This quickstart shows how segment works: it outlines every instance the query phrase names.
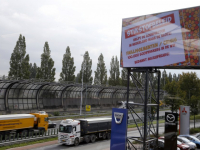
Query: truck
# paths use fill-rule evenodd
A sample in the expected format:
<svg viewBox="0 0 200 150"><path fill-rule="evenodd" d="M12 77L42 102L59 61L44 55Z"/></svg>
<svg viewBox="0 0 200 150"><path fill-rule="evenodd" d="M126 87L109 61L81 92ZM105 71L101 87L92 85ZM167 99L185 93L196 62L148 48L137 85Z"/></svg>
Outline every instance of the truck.
<svg viewBox="0 0 200 150"><path fill-rule="evenodd" d="M79 120L68 119L62 120L59 126L58 138L58 142L61 144L66 145L75 145L75 146L79 145L80 142L83 142L87 143L92 142L92 143L96 141L96 139L110 139L111 135L111 118L91 118L89 119L77 119Z"/></svg>
<svg viewBox="0 0 200 150"><path fill-rule="evenodd" d="M4 139L6 137L13 135L25 136L26 135L33 134L33 133L35 129L40 131L44 133L48 128L48 114L44 111L39 111L39 112L28 114L16 114L4 115L0 115L0 138Z"/></svg>

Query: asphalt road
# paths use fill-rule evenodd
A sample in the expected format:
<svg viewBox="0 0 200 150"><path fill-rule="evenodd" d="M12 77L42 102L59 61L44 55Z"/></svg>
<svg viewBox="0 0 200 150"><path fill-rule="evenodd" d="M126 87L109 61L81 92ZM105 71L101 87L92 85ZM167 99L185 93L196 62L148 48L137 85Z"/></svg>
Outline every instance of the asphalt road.
<svg viewBox="0 0 200 150"><path fill-rule="evenodd" d="M62 150L66 149L73 150L109 150L110 148L110 140L98 140L94 143L87 143L89 144L84 143L80 143L80 145L75 147L76 146L69 146L60 144L56 144L43 147L41 147L33 150ZM140 136L138 130L134 130L136 131L130 131L128 132L128 136ZM159 129L159 133L162 134L164 133L164 125L163 127L160 123L159 126L160 126ZM165 111L160 111L159 116L163 116L165 115ZM60 121L61 120L55 121L53 121L57 123L57 128L58 128ZM196 127L200 126L200 123L196 123ZM193 127L193 123L192 124L191 122L190 127ZM141 114L143 113L138 113L139 116L143 115Z"/></svg>
<svg viewBox="0 0 200 150"><path fill-rule="evenodd" d="M166 111L161 111L159 112L159 116L164 116L165 114L165 112L171 112L168 110L164 110ZM62 120L59 120L55 121L51 121L54 122L57 124L56 128L58 128L61 121ZM143 113L137 113L138 116L142 117L143 115ZM132 117L129 113L129 118L132 119ZM105 118L105 116L102 116L100 117ZM136 117L137 118L135 114L134 113L134 117ZM107 117L112 117L110 116L106 116ZM68 119L70 118L65 118Z"/></svg>
<svg viewBox="0 0 200 150"><path fill-rule="evenodd" d="M62 150L66 149L75 150L109 150L110 148L110 140L98 140L94 143L87 143L89 144L84 143L80 143L80 145L75 147L76 146L70 146L58 144L47 146L35 149L33 150ZM138 136L139 136L139 132L136 130L134 131L132 131L128 132L128 136L133 136L131 135Z"/></svg>

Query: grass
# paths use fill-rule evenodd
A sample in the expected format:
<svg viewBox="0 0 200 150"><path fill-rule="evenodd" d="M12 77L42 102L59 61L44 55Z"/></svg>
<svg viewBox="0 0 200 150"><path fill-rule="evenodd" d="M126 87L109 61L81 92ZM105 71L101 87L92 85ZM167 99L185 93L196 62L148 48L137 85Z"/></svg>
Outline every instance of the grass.
<svg viewBox="0 0 200 150"><path fill-rule="evenodd" d="M196 115L195 116L195 120L198 119L200 119L200 114ZM194 115L191 115L190 118L190 120L194 120Z"/></svg>
<svg viewBox="0 0 200 150"><path fill-rule="evenodd" d="M128 128L135 128L136 126L136 124L130 124L129 123ZM164 123L166 121L164 120L159 120L159 123ZM144 123L139 123L138 125L139 127L144 125L142 124ZM153 121L153 124L156 124L157 122L158 121Z"/></svg>
<svg viewBox="0 0 200 150"><path fill-rule="evenodd" d="M57 140L58 138L59 137L55 137L51 138L45 139L40 140L42 139L39 140L28 142L23 143L19 144L15 144L7 146L0 147L0 150L4 150L12 148L25 146L35 144L47 142Z"/></svg>
<svg viewBox="0 0 200 150"><path fill-rule="evenodd" d="M93 117L106 116L111 116L111 114L90 114L92 115L88 115L84 116L84 115L79 116L81 115L75 116L70 116L70 119L85 118ZM58 120L67 119L67 116L65 117L51 118L50 120L54 121Z"/></svg>

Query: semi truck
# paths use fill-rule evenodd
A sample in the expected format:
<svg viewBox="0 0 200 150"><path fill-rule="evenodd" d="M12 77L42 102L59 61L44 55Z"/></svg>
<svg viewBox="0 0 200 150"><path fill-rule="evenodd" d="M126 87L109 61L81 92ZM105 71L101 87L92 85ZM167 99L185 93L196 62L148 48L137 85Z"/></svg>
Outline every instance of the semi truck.
<svg viewBox="0 0 200 150"><path fill-rule="evenodd" d="M18 114L4 115L0 115L0 138L5 138L5 136L15 135L19 134L21 136L28 135L33 133L35 129L40 131L41 132L45 132L48 128L48 115L47 113L43 111L39 111L39 112L28 114Z"/></svg>
<svg viewBox="0 0 200 150"><path fill-rule="evenodd" d="M92 143L96 141L96 139L110 139L111 135L111 118L91 118L89 119L77 119L79 120L68 119L62 120L59 126L58 138L58 142L61 144L68 145L75 145L75 146L79 145L80 142L85 142L87 143L92 142Z"/></svg>

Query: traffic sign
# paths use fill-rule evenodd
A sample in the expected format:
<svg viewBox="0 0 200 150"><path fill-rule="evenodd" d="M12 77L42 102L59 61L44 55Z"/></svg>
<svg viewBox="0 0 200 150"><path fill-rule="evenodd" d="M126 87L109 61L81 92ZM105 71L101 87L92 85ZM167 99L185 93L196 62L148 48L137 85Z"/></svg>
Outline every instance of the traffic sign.
<svg viewBox="0 0 200 150"><path fill-rule="evenodd" d="M86 111L91 111L91 105L86 105Z"/></svg>

